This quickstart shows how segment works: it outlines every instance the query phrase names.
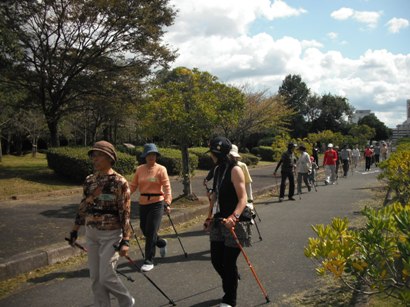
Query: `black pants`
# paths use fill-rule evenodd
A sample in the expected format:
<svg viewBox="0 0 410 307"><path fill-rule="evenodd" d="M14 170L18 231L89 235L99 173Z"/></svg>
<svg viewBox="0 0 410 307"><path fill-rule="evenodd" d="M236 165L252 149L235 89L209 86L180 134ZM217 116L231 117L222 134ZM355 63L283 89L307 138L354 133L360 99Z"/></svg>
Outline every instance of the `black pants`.
<svg viewBox="0 0 410 307"><path fill-rule="evenodd" d="M238 285L238 271L236 263L240 252L239 248L228 247L224 245L224 242L217 242L213 241L211 244L211 258L212 264L215 269L222 279L222 283L224 295L222 302L232 306L236 306L237 291Z"/></svg>
<svg viewBox="0 0 410 307"><path fill-rule="evenodd" d="M345 178L348 174L349 168L349 160L345 159L346 160L342 160L343 166L343 170Z"/></svg>
<svg viewBox="0 0 410 307"><path fill-rule="evenodd" d="M282 170L281 175L280 196L278 197L283 198L284 198L286 183L286 179L290 180L289 181L289 192L288 196L289 198L293 197L295 188L294 174L290 171L283 172Z"/></svg>
<svg viewBox="0 0 410 307"><path fill-rule="evenodd" d="M365 166L365 170L370 170L370 167L372 163L372 157L365 157L365 164L366 162Z"/></svg>
<svg viewBox="0 0 410 307"><path fill-rule="evenodd" d="M145 247L145 258L146 262L153 263L153 259L155 256L155 252L156 246L161 247L165 246L165 241L159 237L157 233L159 229L161 222L164 210L164 205L162 201L146 205L139 205L140 221L140 227L144 235L146 240Z"/></svg>

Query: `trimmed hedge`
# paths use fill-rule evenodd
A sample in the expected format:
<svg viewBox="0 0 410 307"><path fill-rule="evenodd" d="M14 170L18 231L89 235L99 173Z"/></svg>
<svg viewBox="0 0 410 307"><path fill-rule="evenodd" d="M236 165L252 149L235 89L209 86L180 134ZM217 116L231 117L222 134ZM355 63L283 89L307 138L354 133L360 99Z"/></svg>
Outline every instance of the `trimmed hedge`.
<svg viewBox="0 0 410 307"><path fill-rule="evenodd" d="M205 170L210 170L213 166L214 165L209 153L205 153L210 149L207 147L194 147L189 149L190 156L194 155L198 157L198 169Z"/></svg>
<svg viewBox="0 0 410 307"><path fill-rule="evenodd" d="M273 149L269 146L260 146L252 148L251 152L255 155L260 157L262 161L269 161L273 162L277 158ZM275 154L275 158L274 156Z"/></svg>
<svg viewBox="0 0 410 307"><path fill-rule="evenodd" d="M47 157L48 167L56 173L77 183L83 183L86 177L93 172L93 169L91 161L88 156L88 151L92 148L84 147L63 147L59 148L52 148L46 151ZM117 152L117 161L113 167L114 170L123 175L134 173L135 165L135 158L131 155L120 152Z"/></svg>
<svg viewBox="0 0 410 307"><path fill-rule="evenodd" d="M260 159L256 156L250 153L240 153L241 157L241 161L245 163L249 166L253 165L257 165Z"/></svg>

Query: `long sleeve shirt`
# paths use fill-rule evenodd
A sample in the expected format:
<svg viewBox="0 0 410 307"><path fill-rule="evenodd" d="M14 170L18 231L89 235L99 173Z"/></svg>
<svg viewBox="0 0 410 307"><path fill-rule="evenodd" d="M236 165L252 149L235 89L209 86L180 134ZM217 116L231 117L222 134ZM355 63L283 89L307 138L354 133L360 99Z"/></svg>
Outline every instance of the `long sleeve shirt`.
<svg viewBox="0 0 410 307"><path fill-rule="evenodd" d="M135 173L134 177L130 185L131 191L133 192L138 189L140 192L139 205L145 205L165 200L166 203L170 205L172 201L171 187L169 178L165 167L159 164L155 163L151 168L146 164L140 165L137 169ZM160 196L145 196L140 194L157 194Z"/></svg>
<svg viewBox="0 0 410 307"><path fill-rule="evenodd" d="M87 177L83 186L83 197L80 203L78 211L75 220L75 225L82 225L94 227L100 230L107 230L122 229L124 237L129 237L131 233L130 220L130 210L131 206L130 199L130 191L128 183L124 177L114 171L112 174L92 174Z"/></svg>
<svg viewBox="0 0 410 307"><path fill-rule="evenodd" d="M326 151L324 155L323 165L336 165L336 163L338 160L338 154L335 150L331 149L330 149Z"/></svg>
<svg viewBox="0 0 410 307"><path fill-rule="evenodd" d="M303 152L300 156L296 163L296 171L299 173L308 173L311 171L312 167L312 165L309 154L307 152Z"/></svg>

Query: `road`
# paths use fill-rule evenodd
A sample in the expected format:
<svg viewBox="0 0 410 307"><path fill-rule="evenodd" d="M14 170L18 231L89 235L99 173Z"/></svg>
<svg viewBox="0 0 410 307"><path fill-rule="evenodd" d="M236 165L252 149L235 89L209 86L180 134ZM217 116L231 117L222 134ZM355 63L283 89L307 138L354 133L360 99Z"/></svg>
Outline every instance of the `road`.
<svg viewBox="0 0 410 307"><path fill-rule="evenodd" d="M304 257L303 250L307 243L308 237L313 236L311 225L330 222L334 216L354 218L359 208L358 202L371 197L371 189L379 186L376 172L356 173L352 176L340 179L338 184L329 186L319 185L318 192L313 191L301 195L302 200L277 202L277 197L267 199L257 205L257 210L262 221L258 223L263 240L259 240L255 229L253 246L245 250L269 295L271 302L265 306L292 306L285 299L291 295L313 287L317 279L312 262ZM218 306L222 294L221 283L210 262L209 245L208 236L200 229L203 222L199 221L179 234L189 256L185 259L175 235L167 235L169 240L169 252L166 258L158 259L158 265L147 275L179 306ZM0 301L0 306L29 306L33 307L54 306L92 306L92 300L88 271L85 266L73 267L68 271L51 273L41 278L30 280L24 289ZM136 299L136 306L168 306L168 301L142 275L134 272L122 259L119 267L121 271L132 275L136 281L132 283L124 281ZM241 276L238 294L238 306L264 306L265 300L244 258L240 256L238 265ZM137 260L141 265L141 255L135 248L131 253L132 258ZM112 299L113 306L117 306L117 301Z"/></svg>

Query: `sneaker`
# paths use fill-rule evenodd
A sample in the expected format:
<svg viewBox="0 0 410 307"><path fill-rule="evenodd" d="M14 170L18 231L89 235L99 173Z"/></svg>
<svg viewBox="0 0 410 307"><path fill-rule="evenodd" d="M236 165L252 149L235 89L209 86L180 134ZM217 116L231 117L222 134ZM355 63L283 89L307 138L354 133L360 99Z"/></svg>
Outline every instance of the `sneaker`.
<svg viewBox="0 0 410 307"><path fill-rule="evenodd" d="M133 297L131 297L131 306L134 306L135 304L135 298Z"/></svg>
<svg viewBox="0 0 410 307"><path fill-rule="evenodd" d="M310 192L311 191L311 187L309 185L308 187L308 191Z"/></svg>
<svg viewBox="0 0 410 307"><path fill-rule="evenodd" d="M151 263L144 263L141 268L141 271L146 272L151 271L154 267L155 266Z"/></svg>
<svg viewBox="0 0 410 307"><path fill-rule="evenodd" d="M279 197L279 202L281 202L285 199L282 197L280 199Z"/></svg>
<svg viewBox="0 0 410 307"><path fill-rule="evenodd" d="M165 245L159 248L160 252L160 255L163 259L166 256L167 252L167 241L168 240L164 239L163 240L165 244Z"/></svg>
<svg viewBox="0 0 410 307"><path fill-rule="evenodd" d="M330 183L328 181L324 181L325 185L328 185Z"/></svg>
<svg viewBox="0 0 410 307"><path fill-rule="evenodd" d="M297 200L295 198L291 197L289 197L289 200L293 201Z"/></svg>
<svg viewBox="0 0 410 307"><path fill-rule="evenodd" d="M231 305L224 303L220 303L220 305L218 306L223 307L233 307Z"/></svg>

